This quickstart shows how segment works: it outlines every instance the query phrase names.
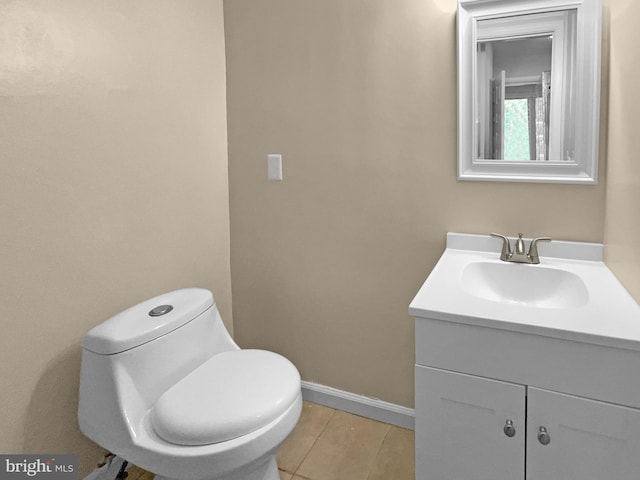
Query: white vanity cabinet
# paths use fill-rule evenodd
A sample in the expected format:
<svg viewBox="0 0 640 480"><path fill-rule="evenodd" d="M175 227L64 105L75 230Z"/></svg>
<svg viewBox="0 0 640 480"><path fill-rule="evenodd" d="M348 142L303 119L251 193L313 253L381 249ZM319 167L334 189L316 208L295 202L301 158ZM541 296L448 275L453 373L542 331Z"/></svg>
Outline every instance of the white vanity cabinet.
<svg viewBox="0 0 640 480"><path fill-rule="evenodd" d="M602 245L554 241L541 248L540 265L523 265L500 261L499 243L487 236L448 233L447 248L412 301L408 311L415 319L416 356L415 383L416 480L640 480L640 308L602 261Z"/></svg>
<svg viewBox="0 0 640 480"><path fill-rule="evenodd" d="M575 480L634 479L640 477L640 410L545 390L416 365L416 480L490 480L539 479Z"/></svg>

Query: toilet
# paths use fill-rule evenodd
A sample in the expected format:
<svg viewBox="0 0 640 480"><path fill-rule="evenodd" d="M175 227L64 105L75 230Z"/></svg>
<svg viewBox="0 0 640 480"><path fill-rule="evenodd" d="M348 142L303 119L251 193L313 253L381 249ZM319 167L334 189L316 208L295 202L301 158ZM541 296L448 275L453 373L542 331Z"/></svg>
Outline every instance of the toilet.
<svg viewBox="0 0 640 480"><path fill-rule="evenodd" d="M241 350L227 332L210 291L198 288L188 288L160 295L123 311L89 331L83 341L78 414L80 430L88 437L104 448L138 466L156 474L156 479L198 480L280 480L274 454L296 425L302 409L300 376L293 363L278 354L262 350Z"/></svg>

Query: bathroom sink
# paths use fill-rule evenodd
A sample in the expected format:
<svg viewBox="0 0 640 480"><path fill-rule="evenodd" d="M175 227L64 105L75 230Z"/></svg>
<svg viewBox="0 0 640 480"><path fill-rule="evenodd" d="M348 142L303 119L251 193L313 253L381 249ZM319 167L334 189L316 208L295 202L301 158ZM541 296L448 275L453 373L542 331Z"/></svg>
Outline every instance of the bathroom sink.
<svg viewBox="0 0 640 480"><path fill-rule="evenodd" d="M603 245L555 240L540 246L540 264L523 264L501 261L500 243L488 235L448 233L446 249L411 303L408 313L417 318L546 336L640 351L640 307L603 262Z"/></svg>
<svg viewBox="0 0 640 480"><path fill-rule="evenodd" d="M577 275L566 270L538 265L531 265L512 263L484 261L475 261L466 265L462 270L460 281L462 289L473 296L496 302L517 304L541 308L574 308L586 304L589 298L587 289L582 279Z"/></svg>

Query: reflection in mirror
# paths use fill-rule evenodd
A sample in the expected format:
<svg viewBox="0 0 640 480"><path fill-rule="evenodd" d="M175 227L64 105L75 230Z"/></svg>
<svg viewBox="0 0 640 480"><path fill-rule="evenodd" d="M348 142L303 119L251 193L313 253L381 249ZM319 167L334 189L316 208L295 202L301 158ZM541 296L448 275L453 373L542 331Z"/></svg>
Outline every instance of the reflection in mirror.
<svg viewBox="0 0 640 480"><path fill-rule="evenodd" d="M549 119L552 35L528 38L478 42L477 62L478 74L478 93L477 98L479 115L478 130L478 149L477 158L520 161L525 160L548 160L550 117Z"/></svg>
<svg viewBox="0 0 640 480"><path fill-rule="evenodd" d="M476 89L478 159L521 161L571 161L573 157L573 137L565 126L573 123L571 116L573 99L571 85L575 59L575 10L511 17L507 23L503 18L478 21Z"/></svg>

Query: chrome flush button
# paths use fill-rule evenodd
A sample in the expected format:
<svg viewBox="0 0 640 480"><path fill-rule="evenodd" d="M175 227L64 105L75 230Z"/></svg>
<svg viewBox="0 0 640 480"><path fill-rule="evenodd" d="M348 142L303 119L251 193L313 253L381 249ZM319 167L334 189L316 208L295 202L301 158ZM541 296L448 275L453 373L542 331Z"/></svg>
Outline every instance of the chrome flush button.
<svg viewBox="0 0 640 480"><path fill-rule="evenodd" d="M161 305L154 308L150 311L149 311L148 315L154 317L161 316L166 314L173 310L173 306L171 305Z"/></svg>

